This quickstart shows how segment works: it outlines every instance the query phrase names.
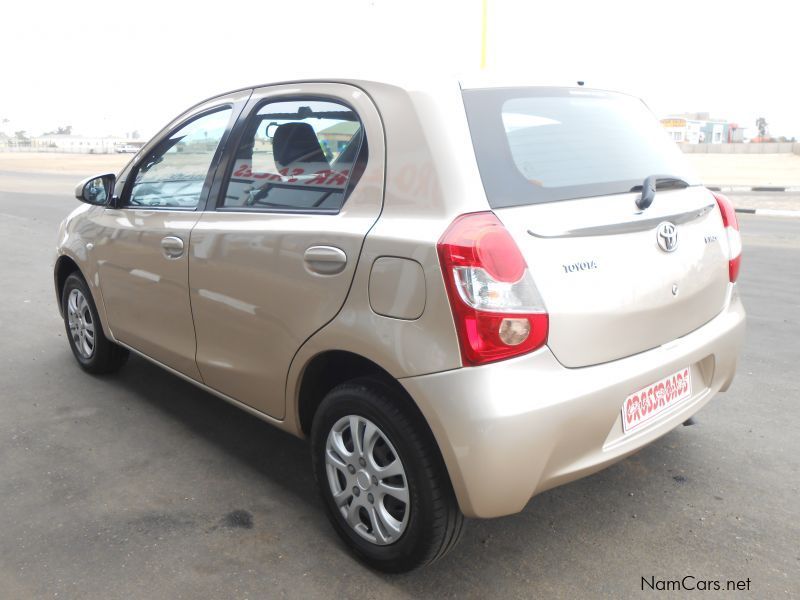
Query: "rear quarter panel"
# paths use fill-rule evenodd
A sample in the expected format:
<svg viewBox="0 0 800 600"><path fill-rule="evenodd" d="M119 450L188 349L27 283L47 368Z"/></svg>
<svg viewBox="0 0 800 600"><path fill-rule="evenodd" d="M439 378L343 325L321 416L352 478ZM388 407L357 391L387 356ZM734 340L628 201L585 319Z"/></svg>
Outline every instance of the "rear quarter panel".
<svg viewBox="0 0 800 600"><path fill-rule="evenodd" d="M489 210L472 148L460 90L456 84L417 90L372 83L359 82L378 107L384 127L386 143L386 178L383 210L380 217L367 236L348 298L338 315L301 347L290 368L287 390L288 403L295 406L286 413L296 418L299 382L305 367L314 356L327 350L345 350L368 358L397 378L461 368L459 345L435 247L443 232L456 216L464 213ZM423 313L416 319L398 319L377 314L372 309L369 299L369 279L374 261L385 256L412 259L421 265L424 273L425 303Z"/></svg>

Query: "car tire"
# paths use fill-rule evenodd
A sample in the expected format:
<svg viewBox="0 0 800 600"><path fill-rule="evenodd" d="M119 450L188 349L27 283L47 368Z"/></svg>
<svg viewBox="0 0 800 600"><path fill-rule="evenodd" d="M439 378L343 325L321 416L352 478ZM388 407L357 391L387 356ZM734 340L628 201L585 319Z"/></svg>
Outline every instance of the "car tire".
<svg viewBox="0 0 800 600"><path fill-rule="evenodd" d="M330 520L337 533L356 556L371 567L384 572L404 572L430 563L442 557L456 544L462 532L464 518L459 508L444 464L433 436L422 417L406 407L405 400L395 388L378 379L364 378L339 385L327 394L314 416L311 434L313 468L317 485Z"/></svg>
<svg viewBox="0 0 800 600"><path fill-rule="evenodd" d="M114 343L105 336L92 295L84 279L77 273L72 273L66 278L61 295L62 310L68 341L73 353L81 368L92 374L104 374L117 371L125 364L129 356L129 351Z"/></svg>

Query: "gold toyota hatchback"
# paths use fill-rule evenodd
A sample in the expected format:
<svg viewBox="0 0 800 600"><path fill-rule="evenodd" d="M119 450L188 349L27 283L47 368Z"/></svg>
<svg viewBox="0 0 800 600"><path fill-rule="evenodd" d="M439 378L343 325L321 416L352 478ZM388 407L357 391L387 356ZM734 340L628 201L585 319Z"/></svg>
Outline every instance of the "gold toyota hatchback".
<svg viewBox="0 0 800 600"><path fill-rule="evenodd" d="M733 380L746 317L735 286L742 252L737 220L729 200L701 186L642 101L622 94L576 86L486 87L456 81L411 85L356 80L290 82L239 90L201 102L174 120L140 150L119 174L96 175L77 186L80 205L60 226L54 275L57 295L74 357L89 374L118 370L132 351L293 435L310 438L315 477L333 527L353 552L374 568L406 571L443 556L459 539L464 517L496 517L518 512L539 492L589 474L622 459L686 421Z"/></svg>

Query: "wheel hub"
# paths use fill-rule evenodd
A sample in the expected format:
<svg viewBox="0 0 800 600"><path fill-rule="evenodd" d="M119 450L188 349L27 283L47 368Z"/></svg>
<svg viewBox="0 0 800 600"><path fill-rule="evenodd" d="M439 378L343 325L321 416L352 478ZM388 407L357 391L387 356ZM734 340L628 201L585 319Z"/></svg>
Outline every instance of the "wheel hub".
<svg viewBox="0 0 800 600"><path fill-rule="evenodd" d="M362 469L357 473L356 478L356 484L360 487L362 491L366 491L370 488L371 484L371 476L367 472L367 471Z"/></svg>
<svg viewBox="0 0 800 600"><path fill-rule="evenodd" d="M348 415L338 420L329 431L325 448L326 474L333 499L341 515L349 527L366 540L377 545L386 545L396 542L403 534L407 526L410 512L410 494L404 467L396 450L386 434L371 421L359 415Z"/></svg>

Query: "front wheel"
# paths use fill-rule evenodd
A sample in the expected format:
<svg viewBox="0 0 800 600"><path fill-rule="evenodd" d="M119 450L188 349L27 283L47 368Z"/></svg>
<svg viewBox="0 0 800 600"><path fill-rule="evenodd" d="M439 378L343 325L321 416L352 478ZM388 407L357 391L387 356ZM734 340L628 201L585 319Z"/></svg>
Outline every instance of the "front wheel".
<svg viewBox="0 0 800 600"><path fill-rule="evenodd" d="M94 374L113 373L124 365L130 355L127 350L109 340L104 334L92 296L84 279L76 272L67 277L61 294L62 309L67 337L74 356L84 370Z"/></svg>
<svg viewBox="0 0 800 600"><path fill-rule="evenodd" d="M406 409L397 391L377 379L362 379L337 386L326 396L314 417L311 436L314 474L330 520L338 534L359 558L374 568L388 572L403 572L437 560L453 547L460 536L463 520L442 460L431 434L421 417Z"/></svg>

